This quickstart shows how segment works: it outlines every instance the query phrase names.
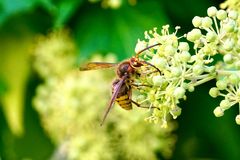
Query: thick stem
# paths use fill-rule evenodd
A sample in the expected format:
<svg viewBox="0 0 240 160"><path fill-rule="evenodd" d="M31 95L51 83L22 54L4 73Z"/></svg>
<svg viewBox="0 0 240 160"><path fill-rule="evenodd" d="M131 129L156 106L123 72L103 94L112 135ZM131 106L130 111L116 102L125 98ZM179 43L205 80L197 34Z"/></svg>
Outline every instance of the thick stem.
<svg viewBox="0 0 240 160"><path fill-rule="evenodd" d="M240 75L240 71L236 71L222 70L217 70L216 73L217 71L217 75L223 76L227 76L232 74L236 74Z"/></svg>
<svg viewBox="0 0 240 160"><path fill-rule="evenodd" d="M239 74L240 76L240 71L232 71L222 70L218 70L216 71L217 75L223 76L227 76L233 74ZM198 81L193 85L196 86L197 86L207 82L211 80L216 78L216 76L211 76L207 77Z"/></svg>
<svg viewBox="0 0 240 160"><path fill-rule="evenodd" d="M217 78L214 76L209 76L211 77L207 77L201 80L200 80L193 84L195 86L197 86L207 82L211 80Z"/></svg>

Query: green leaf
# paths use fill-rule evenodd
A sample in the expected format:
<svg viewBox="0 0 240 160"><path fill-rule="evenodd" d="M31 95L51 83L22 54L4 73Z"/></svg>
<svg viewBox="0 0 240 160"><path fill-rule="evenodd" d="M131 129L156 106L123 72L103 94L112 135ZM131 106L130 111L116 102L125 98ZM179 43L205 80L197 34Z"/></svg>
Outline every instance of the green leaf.
<svg viewBox="0 0 240 160"><path fill-rule="evenodd" d="M142 1L138 2L136 6L124 5L120 8L116 10L102 9L98 4L86 6L82 8L81 12L76 20L77 23L74 34L79 48L79 52L81 55L80 60L84 59L88 57L92 54L98 52L105 53L112 52L117 53L118 59L123 59L130 56L134 54L134 49L138 38L143 38L145 29L146 31L155 27L161 28L161 26L167 22L167 18L162 10L161 3L154 1Z"/></svg>
<svg viewBox="0 0 240 160"><path fill-rule="evenodd" d="M7 89L7 85L4 79L4 77L3 79L0 75L0 98L5 92L6 94Z"/></svg>
<svg viewBox="0 0 240 160"><path fill-rule="evenodd" d="M26 84L30 71L30 65L29 61L30 55L28 51L32 44L33 38L31 34L26 32L24 34L22 30L21 36L20 34L16 39L16 32L9 34L2 34L0 38L1 46L2 44L0 57L1 61L0 66L0 74L2 78L6 83L7 89L1 97L1 103L3 107L3 111L7 120L9 126L12 132L16 135L21 135L24 133L23 124L23 114L25 95Z"/></svg>
<svg viewBox="0 0 240 160"><path fill-rule="evenodd" d="M30 10L31 9L36 5L39 0L1 0L0 3L0 25L9 17L13 15L21 12Z"/></svg>
<svg viewBox="0 0 240 160"><path fill-rule="evenodd" d="M0 1L0 24L1 24L5 21L11 16L15 14L20 13L26 12L34 9L38 6L41 5L54 17L54 21L53 23L55 27L62 27L67 20L69 20L76 10L80 5L83 1L84 0L62 0L58 1L50 0L4 0Z"/></svg>
<svg viewBox="0 0 240 160"><path fill-rule="evenodd" d="M79 6L81 4L82 0L70 0L72 1L66 0L62 0L58 7L58 9L56 13L56 16L54 24L55 27L61 27L73 14Z"/></svg>
<svg viewBox="0 0 240 160"><path fill-rule="evenodd" d="M79 6L80 6L83 1L84 0L64 0L56 1L56 2L52 0L53 1L45 0L41 0L41 2L45 9L47 9L50 14L53 15L54 19L54 21L53 23L55 28L63 27L63 26L75 12Z"/></svg>

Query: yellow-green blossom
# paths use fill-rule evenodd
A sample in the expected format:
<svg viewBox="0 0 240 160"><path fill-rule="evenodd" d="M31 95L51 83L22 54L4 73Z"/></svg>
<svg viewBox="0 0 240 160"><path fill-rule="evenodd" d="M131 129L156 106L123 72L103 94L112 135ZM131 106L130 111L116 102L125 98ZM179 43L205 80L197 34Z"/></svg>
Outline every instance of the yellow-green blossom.
<svg viewBox="0 0 240 160"><path fill-rule="evenodd" d="M38 37L35 51L34 52L34 61L33 66L42 78L48 78L50 77L63 75L67 72L74 67L75 58L74 56L75 52L75 48L68 35L68 31L64 30L63 31L53 32L55 33L50 33L47 37L41 36Z"/></svg>
<svg viewBox="0 0 240 160"><path fill-rule="evenodd" d="M90 0L88 1L94 3L102 1L101 2L101 6L104 8L119 9L124 3L128 3L130 5L136 5L137 1L138 0Z"/></svg>
<svg viewBox="0 0 240 160"><path fill-rule="evenodd" d="M186 99L186 91L193 92L195 87L213 79L217 80L216 86L210 90L210 95L214 97L223 96L224 100L220 103L220 107L218 107L214 110L214 114L218 117L222 116L225 110L236 104L239 104L239 113L240 111L240 100L239 96L240 90L239 86L240 84L240 74L239 70L240 66L240 59L239 55L240 47L240 36L238 19L239 15L238 11L227 9L229 10L219 10L215 7L210 7L207 11L208 16L204 17L195 16L192 21L193 25L195 28L183 36L179 37L176 34L179 27L176 27L176 31L173 33L169 33L169 25L163 26L159 34L156 28L145 32L145 40L139 40L135 50L138 52L144 48L156 44L161 44L145 51L140 55L141 59L150 63L159 69L161 73L156 72L154 67L143 66L140 71L143 75L138 78L138 83L151 87L142 87L139 93L140 98L136 98L140 104L144 104L151 107L154 107L152 114L147 120L151 122L160 123L163 127L167 127L168 117L170 115L175 119L180 115L182 110L178 105L180 99ZM215 56L219 54L222 60L215 62ZM193 43L193 53L190 55L190 47L189 43ZM143 99L143 94L146 99Z"/></svg>

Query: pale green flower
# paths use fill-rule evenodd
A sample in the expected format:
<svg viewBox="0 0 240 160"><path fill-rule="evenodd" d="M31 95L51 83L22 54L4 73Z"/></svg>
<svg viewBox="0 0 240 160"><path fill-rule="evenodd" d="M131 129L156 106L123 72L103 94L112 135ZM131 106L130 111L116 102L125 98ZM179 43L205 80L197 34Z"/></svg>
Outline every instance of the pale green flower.
<svg viewBox="0 0 240 160"><path fill-rule="evenodd" d="M169 33L169 25L163 26L159 34L156 28L145 32L145 40L139 40L135 50L139 52L144 47L158 44L160 44L145 51L141 54L140 59L152 64L159 69L162 73L155 72L155 68L147 66L144 66L138 71L147 76L139 76L138 83L152 87L143 87L139 96L142 97L142 94L146 95L144 99L137 98L138 102L155 108L151 116L146 120L156 123L160 123L163 127L167 127L168 117L170 115L175 119L181 114L181 110L178 106L180 99L186 99L186 91L193 92L195 87L213 79L217 79L216 87L212 88L209 92L212 97L223 96L224 100L220 103L220 107L218 107L214 110L214 114L218 117L223 116L225 110L236 104L239 104L239 113L240 111L240 81L239 77L240 59L239 55L240 47L240 31L238 19L238 11L232 10L230 8L227 10L219 10L215 7L210 7L207 11L208 16L204 17L195 16L192 21L195 28L183 36L179 37L176 34L179 27L176 27L176 31L173 33ZM220 55L223 59L217 62L215 62L215 55ZM194 53L190 54L189 51L191 50L188 43L193 43L193 47Z"/></svg>
<svg viewBox="0 0 240 160"><path fill-rule="evenodd" d="M137 1L138 0L88 0L90 2L94 3L101 2L101 6L104 8L119 9L122 5L123 3L124 5L125 1L128 1L126 2L130 5L136 5Z"/></svg>
<svg viewBox="0 0 240 160"><path fill-rule="evenodd" d="M140 84L144 84L151 87L142 87L142 93L139 93L140 98L143 93L147 95L145 100L140 101L136 98L140 104L155 107L154 111L150 117L146 118L149 122L160 123L164 127L168 127L167 123L169 120L169 114L175 119L181 114L181 109L178 105L180 99L186 99L186 90L194 91L194 87L204 82L205 81L214 78L209 74L214 70L208 69L209 67L205 64L209 63L209 59L203 54L197 54L192 56L189 52L190 48L188 42L178 41L182 37L177 37L176 33L179 28L180 27L176 27L176 32L172 33L168 31L169 26L163 26L160 35L155 27L152 31L145 32L145 36L146 40L139 40L136 48L142 45L139 44L145 44L146 46L150 46L157 43L161 44L148 50L141 54L141 59L150 63L157 67L162 73L154 72L155 68L147 66L141 67L140 72L147 76L140 76L138 80ZM188 34L187 38L194 42L199 40L202 35L200 29L195 29L189 34ZM135 49L139 51L141 49ZM150 73L152 74L147 74L146 72Z"/></svg>
<svg viewBox="0 0 240 160"><path fill-rule="evenodd" d="M50 33L47 37L39 36L38 39L34 53L34 61L33 65L34 69L38 72L41 77L44 78L55 76L59 76L65 74L70 69L72 69L75 61L74 57L75 51L74 44L73 44L68 36L68 31L64 30L65 31L60 31L52 33Z"/></svg>

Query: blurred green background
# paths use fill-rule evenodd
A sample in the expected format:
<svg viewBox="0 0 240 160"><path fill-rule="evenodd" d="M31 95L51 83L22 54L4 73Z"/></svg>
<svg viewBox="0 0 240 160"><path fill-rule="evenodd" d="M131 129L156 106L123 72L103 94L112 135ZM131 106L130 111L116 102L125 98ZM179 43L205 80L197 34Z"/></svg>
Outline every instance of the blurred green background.
<svg viewBox="0 0 240 160"><path fill-rule="evenodd" d="M0 113L0 160L28 159L37 160L42 160L49 159L52 155L56 147L44 130L40 122L40 117L32 105L32 100L35 95L36 88L42 81L40 77L34 72L31 66L32 58L29 53L33 50L35 40L38 35L45 35L53 30L61 28L68 28L77 48L77 63L80 63L91 57L96 53L100 53L104 55L110 52L115 53L118 61L131 57L134 53L134 49L138 38L144 39L144 31L149 30L155 27L161 28L161 25L170 24L174 31L174 26L182 26L179 35L187 32L192 28L191 19L196 15L205 17L207 8L213 5L218 7L222 1L218 0L183 0L179 1L173 0L136 0L122 1L121 5L115 8L97 0L57 0L0 0ZM188 94L188 99L180 104L183 109L182 114L178 119L178 127L175 133L178 137L173 155L171 159L227 159L234 160L240 157L239 147L240 141L239 133L240 129L235 123L234 119L238 108L230 110L221 118L216 118L211 111L218 105L218 100L211 98L208 94L208 89L214 85L214 80L196 89L194 93ZM163 157L158 154L159 159Z"/></svg>

